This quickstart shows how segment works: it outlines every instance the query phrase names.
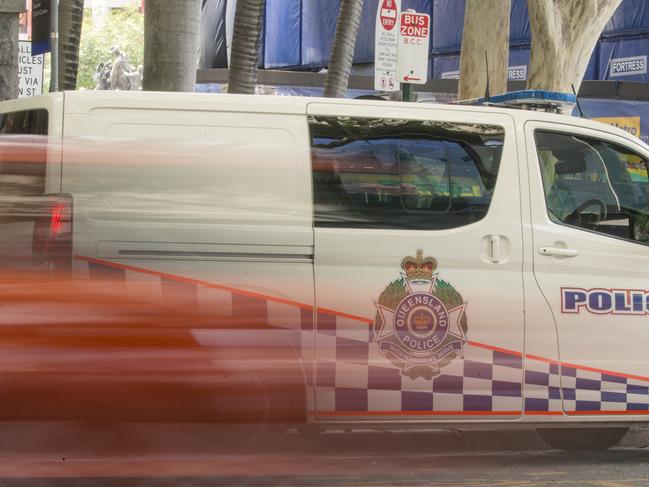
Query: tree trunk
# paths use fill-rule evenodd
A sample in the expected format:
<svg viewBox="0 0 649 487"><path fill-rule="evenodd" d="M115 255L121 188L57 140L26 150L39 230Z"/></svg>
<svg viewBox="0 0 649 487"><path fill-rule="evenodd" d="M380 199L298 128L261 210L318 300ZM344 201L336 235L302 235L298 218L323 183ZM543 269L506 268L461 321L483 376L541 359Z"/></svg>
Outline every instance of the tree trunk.
<svg viewBox="0 0 649 487"><path fill-rule="evenodd" d="M604 27L622 0L527 0L532 34L532 38L529 73L527 84L527 89L539 89L566 92L572 92L572 86L578 91L594 48Z"/></svg>
<svg viewBox="0 0 649 487"><path fill-rule="evenodd" d="M25 11L26 4L25 0L14 0L7 2L0 2L0 101L17 98L19 93L18 87L19 31L19 14Z"/></svg>
<svg viewBox="0 0 649 487"><path fill-rule="evenodd" d="M355 45L363 8L363 0L341 0L337 21L337 25L324 86L324 97L343 98L347 91L349 78L352 65Z"/></svg>
<svg viewBox="0 0 649 487"><path fill-rule="evenodd" d="M201 0L147 0L145 12L144 61L143 90L150 91L194 92L195 86L199 47Z"/></svg>
<svg viewBox="0 0 649 487"><path fill-rule="evenodd" d="M459 88L458 98L462 100L481 97L485 95L487 86L487 60L489 77L489 95L507 92L507 74L509 51L509 38L510 0L467 0L466 5L461 52Z"/></svg>
<svg viewBox="0 0 649 487"><path fill-rule="evenodd" d="M261 40L261 31L265 0L237 0L234 23L230 59L228 92L240 94L254 94L257 81L257 73Z"/></svg>
<svg viewBox="0 0 649 487"><path fill-rule="evenodd" d="M84 0L59 0L59 57L58 90L76 90L79 62L79 49L83 20Z"/></svg>

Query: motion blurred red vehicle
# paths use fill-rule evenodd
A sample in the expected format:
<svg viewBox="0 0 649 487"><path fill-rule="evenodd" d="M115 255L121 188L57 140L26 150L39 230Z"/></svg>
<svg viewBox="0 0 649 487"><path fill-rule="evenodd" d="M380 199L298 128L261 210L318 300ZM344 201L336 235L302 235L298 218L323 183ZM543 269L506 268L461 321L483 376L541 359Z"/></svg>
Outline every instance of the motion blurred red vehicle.
<svg viewBox="0 0 649 487"><path fill-rule="evenodd" d="M179 421L289 423L304 421L305 402L304 378L288 333L259 322L252 313L237 319L221 319L195 311L184 311L182 300L168 294L164 306L144 302L132 286L127 293L123 282L81 280L41 273L4 271L0 276L0 420L66 420L95 422L136 421L175 422Z"/></svg>

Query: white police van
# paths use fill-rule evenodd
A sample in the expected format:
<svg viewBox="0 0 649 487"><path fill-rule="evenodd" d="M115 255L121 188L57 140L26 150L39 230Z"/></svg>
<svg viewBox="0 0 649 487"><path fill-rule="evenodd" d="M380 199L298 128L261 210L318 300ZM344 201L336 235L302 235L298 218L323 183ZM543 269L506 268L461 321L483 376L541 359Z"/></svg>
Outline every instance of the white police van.
<svg viewBox="0 0 649 487"><path fill-rule="evenodd" d="M23 164L0 158L1 261L19 262L21 251L93 279L107 272L125 281L150 283L153 299L165 299L166 288L185 286L189 304L223 316L256 312L268 326L293 331L300 385L292 391L296 418L322 426L525 426L536 427L547 440L562 447L606 448L618 442L631 424L649 420L649 146L618 129L579 118L511 108L412 104L373 101L253 96L107 92L70 92L0 103L0 157L7 141L48 135L47 164ZM49 227L15 215L17 195L46 196L53 210ZM197 344L208 347L219 341L218 331L202 328L192 330Z"/></svg>

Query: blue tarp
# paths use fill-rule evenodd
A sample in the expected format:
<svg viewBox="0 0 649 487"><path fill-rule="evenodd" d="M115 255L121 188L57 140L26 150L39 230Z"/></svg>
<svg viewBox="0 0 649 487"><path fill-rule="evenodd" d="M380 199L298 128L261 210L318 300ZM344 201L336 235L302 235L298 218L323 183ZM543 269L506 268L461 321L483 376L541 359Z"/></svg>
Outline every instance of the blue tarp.
<svg viewBox="0 0 649 487"><path fill-rule="evenodd" d="M510 46L529 46L531 42L531 32L527 4L527 0L512 0L511 4L510 21Z"/></svg>
<svg viewBox="0 0 649 487"><path fill-rule="evenodd" d="M266 0L265 15L265 28L263 66L267 69L274 69L299 66L301 62L300 50L301 46L301 28L302 4L301 0Z"/></svg>
<svg viewBox="0 0 649 487"><path fill-rule="evenodd" d="M339 0L302 0L302 30L301 49L302 65L305 67L322 67L328 64L331 47L335 33L336 23L339 6Z"/></svg>
<svg viewBox="0 0 649 487"><path fill-rule="evenodd" d="M462 34L464 22L465 0L433 0L433 23L431 43L432 52L436 54L447 53L454 53L459 52L461 46Z"/></svg>
<svg viewBox="0 0 649 487"><path fill-rule="evenodd" d="M460 53L463 28L464 22L465 0L433 0L433 23L432 50L433 54ZM510 18L510 46L529 46L531 39L531 33L527 7L527 0L512 0Z"/></svg>
<svg viewBox="0 0 649 487"><path fill-rule="evenodd" d="M603 32L604 37L623 34L640 33L649 33L649 1L645 0L623 0L622 4L617 9L606 26Z"/></svg>
<svg viewBox="0 0 649 487"><path fill-rule="evenodd" d="M599 80L611 80L630 81L649 82L649 77L647 73L647 62L649 54L649 37L645 37L613 40L602 40L600 44L598 74Z"/></svg>

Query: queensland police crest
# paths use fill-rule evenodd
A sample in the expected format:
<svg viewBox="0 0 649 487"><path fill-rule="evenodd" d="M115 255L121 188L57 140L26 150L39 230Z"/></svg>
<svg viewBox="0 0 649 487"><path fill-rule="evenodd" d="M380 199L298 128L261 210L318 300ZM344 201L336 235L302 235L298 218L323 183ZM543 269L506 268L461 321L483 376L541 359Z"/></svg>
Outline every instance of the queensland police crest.
<svg viewBox="0 0 649 487"><path fill-rule="evenodd" d="M422 250L417 250L415 257L409 256L402 259L401 266L402 271L401 278L390 283L381 294L376 305L377 311L374 328L374 342L378 345L379 351L397 367L401 369L402 374L413 379L420 377L431 379L439 375L442 369L454 359L463 356L463 348L466 341L467 321L465 312L466 304L461 296L452 285L438 278L437 270L438 264L435 258L424 255Z"/></svg>

